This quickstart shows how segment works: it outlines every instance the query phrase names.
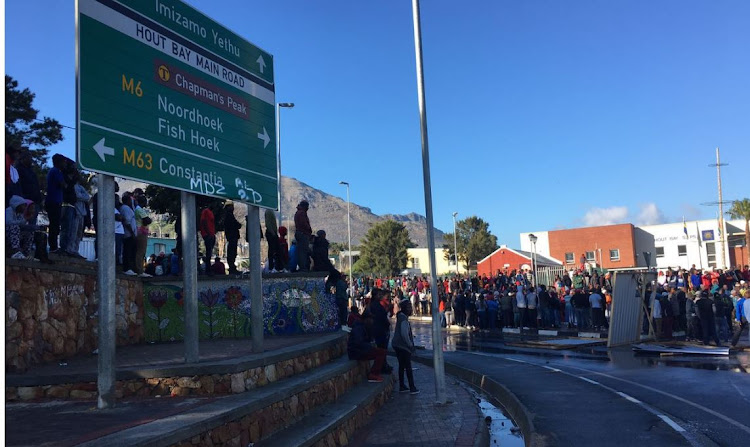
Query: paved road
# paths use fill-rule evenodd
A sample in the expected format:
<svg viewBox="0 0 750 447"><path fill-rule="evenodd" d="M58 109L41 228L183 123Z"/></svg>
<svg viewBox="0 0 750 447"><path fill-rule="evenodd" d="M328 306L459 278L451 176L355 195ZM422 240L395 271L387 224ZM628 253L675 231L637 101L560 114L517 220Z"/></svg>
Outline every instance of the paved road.
<svg viewBox="0 0 750 447"><path fill-rule="evenodd" d="M689 362L670 361L664 362L635 357L629 349L622 349L603 356L590 351L580 355L571 351L539 353L505 347L501 338L478 334L456 333L446 336L446 345L454 351L445 352L445 360L479 371L497 380L514 392L533 414L537 429L551 445L633 445L644 443L651 445L747 445L750 438L750 379L744 360L693 360ZM415 338L424 340L428 337L429 325L415 322Z"/></svg>

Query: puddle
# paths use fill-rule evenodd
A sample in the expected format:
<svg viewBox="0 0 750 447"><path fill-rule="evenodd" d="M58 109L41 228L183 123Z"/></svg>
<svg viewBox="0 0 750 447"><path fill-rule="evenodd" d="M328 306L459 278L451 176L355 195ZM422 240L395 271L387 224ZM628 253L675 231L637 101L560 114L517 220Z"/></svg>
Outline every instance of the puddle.
<svg viewBox="0 0 750 447"><path fill-rule="evenodd" d="M478 405L486 421L488 421L489 443L489 447L524 447L525 443L521 431L512 420L502 409L495 406L483 395L467 385L464 385L466 388L478 402Z"/></svg>

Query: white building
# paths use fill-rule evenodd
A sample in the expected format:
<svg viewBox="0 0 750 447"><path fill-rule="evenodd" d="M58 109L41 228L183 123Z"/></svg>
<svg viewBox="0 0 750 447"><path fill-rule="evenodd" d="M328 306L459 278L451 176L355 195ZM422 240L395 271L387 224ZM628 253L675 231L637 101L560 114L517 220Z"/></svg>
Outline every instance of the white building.
<svg viewBox="0 0 750 447"><path fill-rule="evenodd" d="M699 269L712 268L725 268L738 263L743 263L742 259L736 259L735 254L743 253L744 243L744 221L738 220L725 220L725 232L719 231L719 224L717 218L708 220L692 221L635 227L635 240L636 254L639 266L646 266L642 252L651 252L651 266L655 266L660 269L665 269L671 267L690 268L694 265Z"/></svg>
<svg viewBox="0 0 750 447"><path fill-rule="evenodd" d="M423 275L430 275L429 248L409 248L407 251L407 269L420 269ZM436 268L438 276L453 274L457 271L454 262L445 259L445 250L442 248L435 248ZM458 267L459 274L466 274L465 267L460 261Z"/></svg>

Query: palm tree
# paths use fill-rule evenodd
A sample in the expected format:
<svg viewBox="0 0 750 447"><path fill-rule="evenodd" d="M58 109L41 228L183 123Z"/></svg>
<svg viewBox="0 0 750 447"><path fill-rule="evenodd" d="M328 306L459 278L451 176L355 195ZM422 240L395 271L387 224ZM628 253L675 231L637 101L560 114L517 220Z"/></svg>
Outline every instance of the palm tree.
<svg viewBox="0 0 750 447"><path fill-rule="evenodd" d="M727 213L733 219L743 219L745 222L744 238L745 236L745 250L747 254L746 264L750 264L750 199L744 198L745 199L733 201L731 209Z"/></svg>

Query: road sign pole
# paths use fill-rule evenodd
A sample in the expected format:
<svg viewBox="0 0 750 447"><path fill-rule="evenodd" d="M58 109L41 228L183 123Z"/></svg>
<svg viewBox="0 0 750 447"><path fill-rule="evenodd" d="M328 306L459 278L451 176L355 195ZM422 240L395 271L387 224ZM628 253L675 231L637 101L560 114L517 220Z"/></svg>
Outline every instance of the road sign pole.
<svg viewBox="0 0 750 447"><path fill-rule="evenodd" d="M261 236L260 231L259 207L251 205L247 205L248 213L247 219L249 242L250 295L251 307L251 330L252 348L254 353L263 353L263 315L262 282L261 253L260 240Z"/></svg>
<svg viewBox="0 0 750 447"><path fill-rule="evenodd" d="M181 227L183 267L183 283L185 318L185 363L197 363L199 359L199 336L198 325L199 321L198 310L197 270L198 266L197 261L196 218L195 194L181 191Z"/></svg>
<svg viewBox="0 0 750 447"><path fill-rule="evenodd" d="M424 79L422 57L421 32L419 0L413 0L414 38L417 70L418 97L420 116L420 125L422 145L422 156L427 232L431 282L432 304L432 328L433 358L435 379L436 401L441 404L446 403L446 396L444 366L442 347L442 334L438 306L439 297L437 284L435 250L433 218L428 141L427 124L427 116L424 87Z"/></svg>
<svg viewBox="0 0 750 447"><path fill-rule="evenodd" d="M114 214L115 205L114 200L115 191L114 186L114 178L108 175L98 174L97 207L99 211L97 217L96 227L98 251L97 280L97 297L99 302L98 317L98 376L97 381L98 395L98 409L112 408L115 404L115 392L116 370L115 364L116 344L116 261L115 257Z"/></svg>

